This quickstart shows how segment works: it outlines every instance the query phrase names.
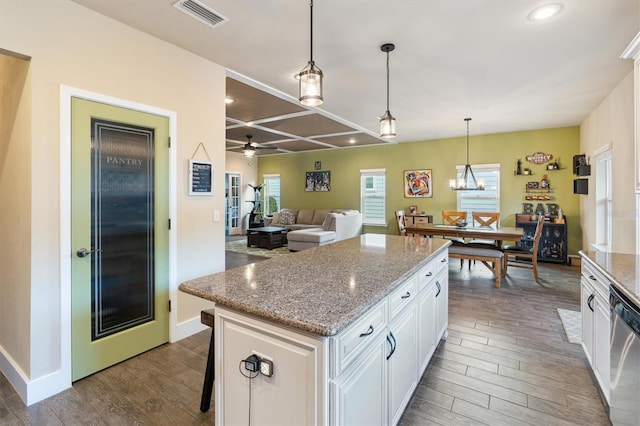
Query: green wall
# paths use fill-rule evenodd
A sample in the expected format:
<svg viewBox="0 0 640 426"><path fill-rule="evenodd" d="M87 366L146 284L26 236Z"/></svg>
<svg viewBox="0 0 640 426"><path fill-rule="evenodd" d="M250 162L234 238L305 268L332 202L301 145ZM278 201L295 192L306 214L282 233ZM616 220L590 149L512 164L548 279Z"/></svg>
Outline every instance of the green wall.
<svg viewBox="0 0 640 426"><path fill-rule="evenodd" d="M357 148L339 149L260 157L258 163L258 181L262 180L262 174L278 173L281 177L281 193L282 207L297 208L347 208L360 209L360 169L386 168L387 174L387 227L365 226L364 232L395 234L397 230L394 215L395 210L406 209L413 204L428 214L433 214L435 222L440 222L440 211L456 209L456 192L449 189L449 179L455 177L455 166L464 164L466 160L466 137L455 138ZM571 127L474 136L470 137L469 157L472 164L497 163L501 164L501 196L500 200L501 222L502 226L515 226L515 213L522 212L524 202L539 203L525 200L525 184L530 181L540 181L543 174L547 174L552 190L552 202L558 204L564 212L568 225L568 245L570 254L576 254L581 248L581 234L579 212L579 195L573 194L572 157L580 153L579 126ZM405 198L403 194L403 171L410 169L432 169L433 185L433 198ZM322 161L321 170L331 170L331 192L305 192L305 172L314 171L315 161ZM538 165L526 162L525 157L536 152L550 154L559 161L561 169L556 171L546 171L546 164ZM529 167L533 174L529 176L514 176L518 158L522 160L522 167Z"/></svg>

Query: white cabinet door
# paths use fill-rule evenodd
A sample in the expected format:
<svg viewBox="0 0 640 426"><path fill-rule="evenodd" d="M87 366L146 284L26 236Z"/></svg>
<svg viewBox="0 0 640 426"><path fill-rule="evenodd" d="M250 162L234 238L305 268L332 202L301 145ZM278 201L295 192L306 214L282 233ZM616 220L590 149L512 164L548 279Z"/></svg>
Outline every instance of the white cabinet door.
<svg viewBox="0 0 640 426"><path fill-rule="evenodd" d="M600 295L596 295L595 299L595 317L594 332L595 330L593 369L596 377L599 382L608 403L609 402L610 384L610 312L609 305Z"/></svg>
<svg viewBox="0 0 640 426"><path fill-rule="evenodd" d="M593 366L594 317L594 304L593 299L595 298L593 288L587 279L583 276L581 279L581 306L582 328L582 345L589 363Z"/></svg>
<svg viewBox="0 0 640 426"><path fill-rule="evenodd" d="M436 339L447 339L448 315L448 270L445 269L440 272L437 275L435 283L436 287L436 300L437 316ZM438 343L436 340L436 347Z"/></svg>
<svg viewBox="0 0 640 426"><path fill-rule="evenodd" d="M437 342L436 335L436 318L437 312L435 295L437 291L435 281L432 281L429 286L420 293L418 305L418 325L419 377L423 374L429 362L431 357L435 350Z"/></svg>
<svg viewBox="0 0 640 426"><path fill-rule="evenodd" d="M390 424L396 424L402 415L406 406L410 400L418 380L417 307L416 303L411 303L390 325L388 337L392 347L387 360L388 364L390 417Z"/></svg>
<svg viewBox="0 0 640 426"><path fill-rule="evenodd" d="M369 346L360 360L356 362L335 382L331 384L332 398L335 404L333 413L332 424L337 425L379 425L386 424L388 415L387 370L387 356L390 351L390 347L385 338L388 334L382 334L373 345Z"/></svg>

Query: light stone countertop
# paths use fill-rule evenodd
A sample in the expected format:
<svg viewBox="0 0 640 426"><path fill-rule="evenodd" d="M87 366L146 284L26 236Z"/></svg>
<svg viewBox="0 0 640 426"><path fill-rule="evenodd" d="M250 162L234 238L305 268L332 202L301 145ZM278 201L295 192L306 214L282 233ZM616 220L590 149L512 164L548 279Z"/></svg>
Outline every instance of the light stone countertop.
<svg viewBox="0 0 640 426"><path fill-rule="evenodd" d="M595 265L620 292L636 304L636 307L640 308L640 270L640 256L633 254L611 253L592 251L579 251L583 258Z"/></svg>
<svg viewBox="0 0 640 426"><path fill-rule="evenodd" d="M335 335L390 293L407 278L416 272L450 244L449 240L377 234L364 234L357 237L236 268L184 282L179 287L180 291L213 301L217 304L315 334L325 336Z"/></svg>

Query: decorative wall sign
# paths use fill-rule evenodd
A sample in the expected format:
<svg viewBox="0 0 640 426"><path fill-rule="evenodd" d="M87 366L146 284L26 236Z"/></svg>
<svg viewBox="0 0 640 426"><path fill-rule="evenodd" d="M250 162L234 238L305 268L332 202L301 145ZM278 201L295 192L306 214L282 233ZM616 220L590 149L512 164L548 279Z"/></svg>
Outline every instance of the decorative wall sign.
<svg viewBox="0 0 640 426"><path fill-rule="evenodd" d="M537 152L526 156L526 160L531 163L539 165L542 164L547 163L554 158L552 154L546 154L541 152Z"/></svg>
<svg viewBox="0 0 640 426"><path fill-rule="evenodd" d="M425 198L433 196L432 191L432 169L423 169L421 170L408 170L404 171L404 197L407 198L421 197Z"/></svg>
<svg viewBox="0 0 640 426"><path fill-rule="evenodd" d="M321 165L321 161L315 161L314 168L316 170L321 170L322 166Z"/></svg>
<svg viewBox="0 0 640 426"><path fill-rule="evenodd" d="M318 172L306 172L306 176L305 191L310 192L326 192L331 190L331 171L320 171Z"/></svg>
<svg viewBox="0 0 640 426"><path fill-rule="evenodd" d="M211 161L197 160L189 159L189 195L212 195L212 183L213 167Z"/></svg>

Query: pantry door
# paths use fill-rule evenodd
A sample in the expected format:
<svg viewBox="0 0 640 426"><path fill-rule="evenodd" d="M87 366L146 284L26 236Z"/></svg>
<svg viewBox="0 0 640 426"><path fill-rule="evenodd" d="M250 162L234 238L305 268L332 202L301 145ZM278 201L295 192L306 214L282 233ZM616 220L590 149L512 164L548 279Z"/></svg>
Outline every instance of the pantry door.
<svg viewBox="0 0 640 426"><path fill-rule="evenodd" d="M73 97L72 102L71 196L72 298L72 381L77 380L167 342L169 337L169 122L169 118Z"/></svg>

